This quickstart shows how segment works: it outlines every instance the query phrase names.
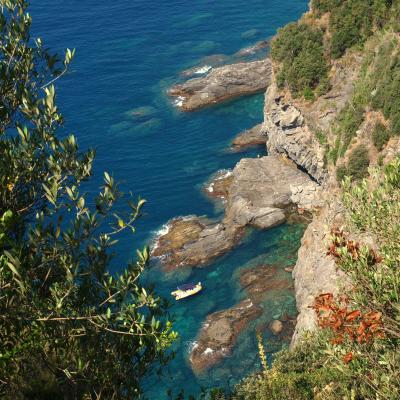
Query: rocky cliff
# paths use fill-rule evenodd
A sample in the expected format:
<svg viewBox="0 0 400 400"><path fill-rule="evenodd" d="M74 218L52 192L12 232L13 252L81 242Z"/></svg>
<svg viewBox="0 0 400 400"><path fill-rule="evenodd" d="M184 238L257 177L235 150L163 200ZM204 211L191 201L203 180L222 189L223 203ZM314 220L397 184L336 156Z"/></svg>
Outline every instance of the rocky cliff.
<svg viewBox="0 0 400 400"><path fill-rule="evenodd" d="M314 195L310 204L314 206L313 219L306 230L298 254L298 260L293 272L297 307L299 312L294 335L292 339L292 346L296 345L304 332L315 329L316 323L315 314L311 307L317 294L324 292L337 293L345 277L337 270L333 259L327 255L326 246L332 226L340 226L343 215L343 209L338 199L340 194L336 186L335 179L331 178L325 165L324 156L325 149L318 140L316 134L320 129L329 132L332 122L351 97L354 82L359 72L355 62L356 55L349 55L334 64L331 77L332 87L328 93L312 103L292 98L289 93L278 89L273 70L271 74L271 84L266 91L262 132L267 138L268 154L283 154L300 168L305 171L318 183L317 192L318 202ZM295 203L304 202L308 195L300 188Z"/></svg>

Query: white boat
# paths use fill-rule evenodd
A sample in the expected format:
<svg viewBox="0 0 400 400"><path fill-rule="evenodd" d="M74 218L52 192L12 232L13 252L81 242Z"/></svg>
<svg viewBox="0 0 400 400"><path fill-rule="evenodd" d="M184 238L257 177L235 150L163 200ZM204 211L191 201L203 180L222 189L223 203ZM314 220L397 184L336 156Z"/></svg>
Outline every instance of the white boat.
<svg viewBox="0 0 400 400"><path fill-rule="evenodd" d="M171 295L175 297L176 300L180 300L182 299L196 294L202 290L202 286L200 281L196 284L189 283L181 286L178 286L176 291L171 292Z"/></svg>

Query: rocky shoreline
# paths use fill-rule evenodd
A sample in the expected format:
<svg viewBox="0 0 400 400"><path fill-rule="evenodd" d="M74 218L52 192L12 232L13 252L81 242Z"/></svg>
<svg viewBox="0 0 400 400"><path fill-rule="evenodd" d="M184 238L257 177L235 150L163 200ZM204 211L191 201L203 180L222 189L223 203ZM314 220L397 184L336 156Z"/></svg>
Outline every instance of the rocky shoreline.
<svg viewBox="0 0 400 400"><path fill-rule="evenodd" d="M315 127L326 122L321 112L329 105L334 109L327 119L333 118L345 104L345 98L351 94L349 87L340 88L340 80L332 77L333 86L330 92L341 93L340 97L327 95L310 106L293 101L288 93L279 91L270 60L247 63L242 63L216 68L203 77L193 79L169 89L170 96L179 96L181 111L190 111L231 98L258 92L266 88L263 123L239 134L232 142L232 149L237 150L254 145L266 145L268 156L241 160L232 171L221 171L204 189L208 196L224 201L224 216L219 222L196 216L176 218L168 223L168 232L157 236L153 253L168 270L187 267L202 267L232 249L241 239L247 226L265 230L281 224L295 214L294 220L307 212L314 217L305 232L294 268L284 268L288 273L292 273L298 313L297 321L288 316L285 321L272 320L267 328L274 334L291 338L291 345L296 346L305 331L315 329L316 323L314 313L310 306L317 294L327 291L336 293L343 277L336 270L333 260L326 255L325 244L327 226L338 223L343 213L340 205L326 190L331 184L324 160L324 149L314 135ZM190 353L190 361L194 371L200 373L216 364L230 354L238 336L248 322L258 317L262 310L259 304L269 290L290 289L287 281L275 279L276 269L272 266L260 265L240 273L239 281L248 298L235 306L209 315L198 334L196 343Z"/></svg>
<svg viewBox="0 0 400 400"><path fill-rule="evenodd" d="M238 242L242 236L246 227L253 227L265 230L279 225L285 222L295 206L305 209L314 207L318 199L318 184L312 181L308 175L297 168L293 162L279 155L257 158L242 159L235 167L231 173L223 178L216 178L210 187L212 197L219 197L224 200L225 214L222 220L215 222L202 217L194 216L174 219L168 224L169 228L167 233L159 235L156 239L153 256L159 257L162 264L169 270L192 266L203 266L209 264L212 260L233 248Z"/></svg>
<svg viewBox="0 0 400 400"><path fill-rule="evenodd" d="M209 105L218 103L244 95L249 95L262 92L269 86L272 68L269 59L258 61L244 62L222 66L211 70L209 73L202 77L190 79L184 83L176 85L168 91L169 96L177 97L177 104L182 111L193 111Z"/></svg>

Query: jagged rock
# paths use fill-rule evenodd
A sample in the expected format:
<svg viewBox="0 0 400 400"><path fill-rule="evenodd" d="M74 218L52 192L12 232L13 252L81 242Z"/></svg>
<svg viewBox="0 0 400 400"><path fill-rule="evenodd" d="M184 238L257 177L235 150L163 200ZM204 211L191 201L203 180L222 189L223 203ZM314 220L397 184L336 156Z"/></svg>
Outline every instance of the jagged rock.
<svg viewBox="0 0 400 400"><path fill-rule="evenodd" d="M233 181L232 171L219 171L214 177L209 184L206 185L204 189L209 197L214 198L224 199L228 197L230 187Z"/></svg>
<svg viewBox="0 0 400 400"><path fill-rule="evenodd" d="M283 324L281 321L277 320L273 320L269 325L269 328L272 333L276 336L280 334L282 332L283 328Z"/></svg>
<svg viewBox="0 0 400 400"><path fill-rule="evenodd" d="M195 344L192 349L190 356L190 361L194 372L198 374L213 366L219 362L225 357L230 355L235 344L238 336L250 321L258 317L261 313L262 309L254 304L249 298L233 307L228 309L216 312L208 316L199 333Z"/></svg>
<svg viewBox="0 0 400 400"><path fill-rule="evenodd" d="M274 80L266 91L264 113L264 121L262 129L263 133L268 137L267 144L268 154L286 154L288 158L292 160L308 172L314 179L320 183L324 181L327 176L327 172L324 166L324 149L304 122L304 118L299 110L293 105L286 102L284 98L279 92Z"/></svg>
<svg viewBox="0 0 400 400"><path fill-rule="evenodd" d="M224 220L228 225L237 225L241 226L250 225L265 229L265 228L275 226L285 221L285 216L284 209L288 207L291 203L292 192L291 186L297 186L308 185L310 182L315 185L305 173L296 168L295 164L276 155L259 158L249 159L242 159L237 165L233 171L233 182L230 188L227 207L226 216Z"/></svg>
<svg viewBox="0 0 400 400"><path fill-rule="evenodd" d="M263 135L261 133L262 124L258 124L252 128L244 131L234 138L232 142L232 146L234 150L239 150L251 146L262 145L266 145L266 137Z"/></svg>
<svg viewBox="0 0 400 400"><path fill-rule="evenodd" d="M178 218L169 222L168 227L168 232L159 236L156 240L151 256L159 257L163 265L168 269L172 269L187 266L201 266L208 263L215 258L223 254L232 248L241 236L241 230L237 229L233 230L221 223L215 223L203 218L194 217L188 218Z"/></svg>
<svg viewBox="0 0 400 400"><path fill-rule="evenodd" d="M240 63L228 65L214 69L204 77L191 79L184 83L176 85L168 91L171 96L179 97L179 106L184 111L191 111L208 105L217 103L235 97L261 92L270 84L271 64L269 59L245 63Z"/></svg>

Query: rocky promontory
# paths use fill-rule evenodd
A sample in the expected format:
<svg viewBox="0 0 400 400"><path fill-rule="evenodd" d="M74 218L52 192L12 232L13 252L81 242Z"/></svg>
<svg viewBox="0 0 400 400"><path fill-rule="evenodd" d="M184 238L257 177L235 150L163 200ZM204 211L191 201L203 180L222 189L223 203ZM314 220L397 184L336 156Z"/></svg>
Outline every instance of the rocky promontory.
<svg viewBox="0 0 400 400"><path fill-rule="evenodd" d="M213 69L205 76L191 79L182 84L179 84L171 88L168 92L171 96L178 97L178 104L183 111L191 111L213 104L217 103L240 96L253 94L264 91L270 83L271 67L271 63L269 59L259 61L238 63L227 65Z"/></svg>
<svg viewBox="0 0 400 400"><path fill-rule="evenodd" d="M231 145L233 150L237 151L250 146L265 145L267 138L262 134L262 130L263 124L259 124L249 129L242 132L234 138Z"/></svg>
<svg viewBox="0 0 400 400"><path fill-rule="evenodd" d="M216 223L205 218L193 216L194 217L177 218L169 222L167 226L168 232L157 237L152 252L152 256L159 257L161 262L166 269L172 269L189 266L201 266L206 264L231 249L241 237L241 231L231 229L227 226L221 223Z"/></svg>
<svg viewBox="0 0 400 400"><path fill-rule="evenodd" d="M231 354L233 346L235 345L237 338L240 333L250 321L258 317L261 313L262 309L256 305L249 299L247 299L233 307L225 310L216 312L208 316L199 333L190 355L190 362L195 373L201 373L213 366L223 359Z"/></svg>
<svg viewBox="0 0 400 400"><path fill-rule="evenodd" d="M162 264L169 269L190 266L202 266L231 249L241 237L247 225L261 229L269 229L286 221L288 210L296 198L303 207L302 196L293 196L303 187L304 196L311 206L314 199L318 200L318 185L310 179L308 175L298 169L294 163L278 155L259 158L249 159L242 159L236 166L229 176L229 182L221 186L221 191L226 198L224 203L225 209L225 216L220 222L213 222L204 218L194 217L179 218L172 221L168 224L168 232L162 234L157 237L152 255L160 258Z"/></svg>

